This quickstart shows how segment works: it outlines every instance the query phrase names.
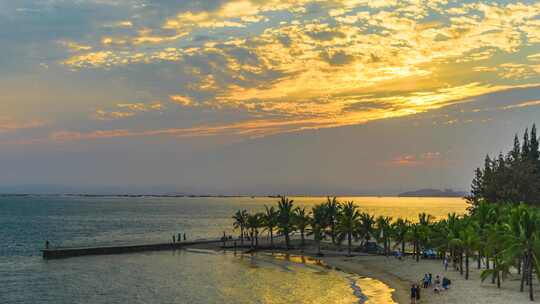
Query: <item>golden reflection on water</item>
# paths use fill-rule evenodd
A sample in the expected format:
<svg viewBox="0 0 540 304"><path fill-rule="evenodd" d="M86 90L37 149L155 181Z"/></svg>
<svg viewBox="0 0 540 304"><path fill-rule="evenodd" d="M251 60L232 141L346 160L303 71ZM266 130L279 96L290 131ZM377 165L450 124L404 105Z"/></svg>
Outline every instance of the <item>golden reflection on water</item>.
<svg viewBox="0 0 540 304"><path fill-rule="evenodd" d="M271 304L304 303L325 304L329 303L344 304L358 303L359 299L354 293L351 287L352 282L348 274L321 266L320 262L316 259L296 255L280 254L260 254L246 255L236 261L250 266L243 268L237 268L235 275L228 280L219 284L220 292L228 298L234 298L239 303L260 303ZM243 284L241 289L235 288L236 284ZM215 271L225 271L220 269Z"/></svg>
<svg viewBox="0 0 540 304"><path fill-rule="evenodd" d="M363 303L368 304L390 304L395 303L392 298L392 294L394 290L387 285L380 281L370 278L361 278L357 280L357 285L361 287L362 292L368 299Z"/></svg>
<svg viewBox="0 0 540 304"><path fill-rule="evenodd" d="M418 221L418 213L425 212L434 216L438 219L444 218L450 213L465 214L468 206L464 199L460 198L432 197L355 197L337 197L341 202L350 201L354 201L361 211L376 215L391 216L394 220L400 217L408 219L412 221ZM291 197L297 205L303 206L309 208L313 205L327 201L325 197Z"/></svg>
<svg viewBox="0 0 540 304"><path fill-rule="evenodd" d="M320 259L299 255L279 253L259 253L252 255L244 255L238 260L249 265L249 280L245 281L241 277L236 277L233 281L241 281L248 285L247 287L251 294L250 298L258 298L260 303L276 304L281 303L328 303L347 304L359 302L358 288L360 289L366 304L394 304L392 297L393 289L382 282L375 279L362 277L355 275L338 271L324 264ZM240 304L244 302L246 294L234 294L237 290L224 284L221 291L235 297ZM276 293L277 287L284 292Z"/></svg>

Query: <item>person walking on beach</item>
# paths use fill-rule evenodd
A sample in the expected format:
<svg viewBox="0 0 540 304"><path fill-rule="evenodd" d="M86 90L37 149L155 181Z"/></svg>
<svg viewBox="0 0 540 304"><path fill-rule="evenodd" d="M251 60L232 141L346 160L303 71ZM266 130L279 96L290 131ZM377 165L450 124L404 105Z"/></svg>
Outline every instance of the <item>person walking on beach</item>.
<svg viewBox="0 0 540 304"><path fill-rule="evenodd" d="M447 271L449 263L448 258L449 257L445 257L444 262L443 261L444 265L445 271Z"/></svg>
<svg viewBox="0 0 540 304"><path fill-rule="evenodd" d="M418 292L418 289L416 284L412 284L410 292L411 298L411 304L416 304L416 300Z"/></svg>
<svg viewBox="0 0 540 304"><path fill-rule="evenodd" d="M428 287L431 287L432 285L432 273L429 273L428 276Z"/></svg>
<svg viewBox="0 0 540 304"><path fill-rule="evenodd" d="M441 281L439 275L437 275L435 279L435 284L434 291L435 293L439 293L441 290Z"/></svg>
<svg viewBox="0 0 540 304"><path fill-rule="evenodd" d="M429 279L428 274L425 274L422 280L423 288L428 288Z"/></svg>

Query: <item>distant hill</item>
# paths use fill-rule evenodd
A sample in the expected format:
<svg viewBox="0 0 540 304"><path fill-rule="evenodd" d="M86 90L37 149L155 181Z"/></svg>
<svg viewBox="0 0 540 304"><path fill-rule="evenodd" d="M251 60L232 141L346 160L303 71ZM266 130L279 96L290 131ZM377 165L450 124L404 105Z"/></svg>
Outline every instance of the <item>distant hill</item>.
<svg viewBox="0 0 540 304"><path fill-rule="evenodd" d="M463 197L467 195L467 192L461 191L454 191L451 189L439 190L441 189L420 189L420 190L404 192L397 195L403 197Z"/></svg>

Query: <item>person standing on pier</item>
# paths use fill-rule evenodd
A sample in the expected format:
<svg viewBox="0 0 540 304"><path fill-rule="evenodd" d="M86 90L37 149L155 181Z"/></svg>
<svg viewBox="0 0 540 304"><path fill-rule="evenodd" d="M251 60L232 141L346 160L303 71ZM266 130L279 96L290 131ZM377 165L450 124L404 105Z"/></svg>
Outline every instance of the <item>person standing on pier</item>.
<svg viewBox="0 0 540 304"><path fill-rule="evenodd" d="M186 235L187 234L183 233L183 240L186 241Z"/></svg>
<svg viewBox="0 0 540 304"><path fill-rule="evenodd" d="M182 238L182 234L180 233L178 233L178 237L177 238L178 242L181 242Z"/></svg>
<svg viewBox="0 0 540 304"><path fill-rule="evenodd" d="M172 236L173 244L176 243L175 235Z"/></svg>

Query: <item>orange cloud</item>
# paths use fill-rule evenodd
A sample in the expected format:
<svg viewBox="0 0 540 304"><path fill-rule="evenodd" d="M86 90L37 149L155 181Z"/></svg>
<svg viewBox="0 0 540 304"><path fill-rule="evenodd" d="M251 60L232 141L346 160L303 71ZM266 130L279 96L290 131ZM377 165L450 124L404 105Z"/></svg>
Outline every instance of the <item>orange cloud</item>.
<svg viewBox="0 0 540 304"><path fill-rule="evenodd" d="M409 167L425 165L431 165L440 163L444 161L441 156L441 152L426 152L418 155L406 154L408 155L398 155L387 163L394 166Z"/></svg>

